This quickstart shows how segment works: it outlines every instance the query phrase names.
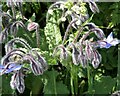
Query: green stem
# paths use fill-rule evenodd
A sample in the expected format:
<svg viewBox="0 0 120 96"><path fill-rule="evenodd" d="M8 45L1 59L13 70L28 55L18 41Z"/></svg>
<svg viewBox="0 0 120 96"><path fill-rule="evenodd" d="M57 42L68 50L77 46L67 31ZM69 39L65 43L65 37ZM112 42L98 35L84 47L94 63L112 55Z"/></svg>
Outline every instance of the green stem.
<svg viewBox="0 0 120 96"><path fill-rule="evenodd" d="M72 96L74 96L74 90L73 81L72 72L71 75L70 81L71 85L71 90Z"/></svg>
<svg viewBox="0 0 120 96"><path fill-rule="evenodd" d="M73 69L72 67L73 67L71 63L70 66L71 64L71 69L70 73L71 75L70 79L71 89L72 96L74 96L74 91L73 78L73 71L72 73Z"/></svg>
<svg viewBox="0 0 120 96"><path fill-rule="evenodd" d="M93 88L92 82L93 84L92 80L93 82L93 78L91 74L91 70L89 64L87 66L87 70L88 82L88 93L91 94L92 94L92 86Z"/></svg>
<svg viewBox="0 0 120 96"><path fill-rule="evenodd" d="M78 92L78 78L77 74L78 70L77 67L79 66L75 66L74 71L75 71L74 74L74 84L75 92L76 96L77 96Z"/></svg>
<svg viewBox="0 0 120 96"><path fill-rule="evenodd" d="M15 7L12 1L12 8L13 18L16 19L16 14Z"/></svg>
<svg viewBox="0 0 120 96"><path fill-rule="evenodd" d="M120 54L120 44L118 47L118 66L117 79L117 90L120 90L120 58L119 60Z"/></svg>

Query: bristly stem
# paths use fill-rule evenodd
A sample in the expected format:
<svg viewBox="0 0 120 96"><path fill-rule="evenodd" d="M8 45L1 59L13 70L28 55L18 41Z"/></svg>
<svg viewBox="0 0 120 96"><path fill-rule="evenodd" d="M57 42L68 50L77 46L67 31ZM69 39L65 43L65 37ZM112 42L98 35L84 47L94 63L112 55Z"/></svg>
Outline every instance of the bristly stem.
<svg viewBox="0 0 120 96"><path fill-rule="evenodd" d="M13 18L16 19L16 13L14 3L13 5L14 2L12 0L11 4L12 2L12 8Z"/></svg>
<svg viewBox="0 0 120 96"><path fill-rule="evenodd" d="M72 25L74 23L78 20L76 19L75 19L71 21L66 30L63 40L62 44L64 44L67 38L67 36Z"/></svg>
<svg viewBox="0 0 120 96"><path fill-rule="evenodd" d="M91 73L91 69L89 65L89 62L87 65L87 71L88 83L88 93L90 94L94 93L92 92L93 84L92 86L93 80L93 78Z"/></svg>
<svg viewBox="0 0 120 96"><path fill-rule="evenodd" d="M40 48L40 38L39 29L39 25L36 29L36 37L37 47Z"/></svg>
<svg viewBox="0 0 120 96"><path fill-rule="evenodd" d="M77 40L79 37L83 29L83 27L80 27L79 31L76 36L73 42L73 43L77 42Z"/></svg>
<svg viewBox="0 0 120 96"><path fill-rule="evenodd" d="M70 76L71 74L70 78L71 90L71 92L72 96L76 95L74 94L74 90L73 77L73 70L72 66L73 68L72 63L70 63L71 68L70 71Z"/></svg>
<svg viewBox="0 0 120 96"><path fill-rule="evenodd" d="M117 77L117 90L120 90L120 57L119 59L120 55L120 44L118 47L118 64Z"/></svg>

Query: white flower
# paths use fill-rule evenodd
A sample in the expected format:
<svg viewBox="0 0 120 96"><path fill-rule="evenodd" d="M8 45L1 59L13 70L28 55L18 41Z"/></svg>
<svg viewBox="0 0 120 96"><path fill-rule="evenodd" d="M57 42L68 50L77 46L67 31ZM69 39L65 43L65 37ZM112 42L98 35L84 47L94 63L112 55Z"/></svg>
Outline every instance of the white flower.
<svg viewBox="0 0 120 96"><path fill-rule="evenodd" d="M118 38L113 38L113 33L111 32L108 36L108 37L100 41L96 41L98 42L98 46L101 48L110 48L111 46L115 46L120 43L120 40L116 39Z"/></svg>

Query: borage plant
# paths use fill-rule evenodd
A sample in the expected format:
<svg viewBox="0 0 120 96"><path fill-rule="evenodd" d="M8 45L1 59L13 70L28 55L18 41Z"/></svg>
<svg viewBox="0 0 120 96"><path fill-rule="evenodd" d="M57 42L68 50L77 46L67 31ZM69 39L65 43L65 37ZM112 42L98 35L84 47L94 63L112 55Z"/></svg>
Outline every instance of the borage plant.
<svg viewBox="0 0 120 96"><path fill-rule="evenodd" d="M40 55L36 49L31 47L27 42L27 41L21 38L17 37L17 33L19 30L20 29L19 26L23 28L26 31L24 32L32 31L36 30L37 44L38 49L39 47L39 30L39 26L37 23L30 21L27 26L23 23L24 22L22 21L27 19L23 16L22 7L22 0L18 2L18 1L7 0L7 6L11 8L12 10L12 15L8 14L10 13L3 12L1 9L1 15L7 19L7 24L0 34L0 43L6 43L5 46L5 55L1 60L0 71L0 75L7 74L12 74L10 84L11 88L15 90L16 89L17 89L19 93L23 93L25 89L24 78L29 73L33 72L35 76L36 75L42 75L45 70L47 70L47 63L43 56ZM18 18L17 14L21 14L21 16L22 17ZM12 39L10 41L8 38L10 35ZM16 9L17 6L20 12L19 13ZM19 44L16 44L17 43Z"/></svg>
<svg viewBox="0 0 120 96"><path fill-rule="evenodd" d="M4 29L0 33L0 43L5 43L5 54L1 60L0 71L0 75L9 74L11 77L10 85L12 89L17 89L19 93L23 93L25 90L25 81L28 77L31 72L35 75L42 75L42 77L36 82L36 84L42 81L44 86L40 86L44 94L55 94L56 96L59 94L70 94L74 95L83 94L96 94L95 82L96 78L98 79L102 75L101 71L102 69L100 64L102 61L102 54L98 51L102 49L107 49L120 43L120 42L117 38L113 38L113 31L106 37L104 31L98 26L92 22L92 20L95 14L100 13L100 11L96 4L93 0L83 0L69 1L63 2L65 1L60 1L56 2L49 7L46 16L46 25L44 29L44 32L40 34L40 26L34 19L34 13L32 18L28 20L23 14L23 1L17 2L17 0L13 1L14 0L7 0L7 6L12 10L7 12L1 11L1 15L5 19L7 23L3 24ZM36 40L34 44L34 35L27 35L31 32L35 31L36 36ZM89 15L89 8L92 12L92 15ZM110 93L116 89L110 89ZM22 38L22 36L25 34L25 39ZM101 78L107 80L110 78ZM34 45L38 48L33 48ZM43 57L42 53L46 54ZM42 73L46 70L45 74ZM41 49L39 51L35 49ZM98 76L97 72L100 73ZM44 37L41 36L44 34ZM31 45L28 44L31 43ZM43 49L40 48L43 47ZM49 68L48 66L49 63Z"/></svg>
<svg viewBox="0 0 120 96"><path fill-rule="evenodd" d="M102 29L95 25L94 23L90 22L91 21L93 16L95 13L99 13L99 9L96 4L93 0L83 0L83 3L82 1L78 2L62 2L62 1L54 3L54 4L50 6L48 11L47 18L47 22L51 22L50 16L54 16L54 12L58 11L58 10L62 11L62 17L59 19L57 24L60 25L60 23L67 22L69 22L69 24L65 31L65 32L62 43L58 45L56 44L57 47L55 49L53 53L53 55L56 59L56 55L58 58L57 58L61 63L62 65L66 67L70 74L70 83L71 89L70 87L71 93L72 94L80 94L78 90L79 90L78 83L78 73L82 74L79 70L83 69L87 70L88 86L88 92L86 93L93 94L94 94L95 90L94 89L94 84L93 84L95 76L95 73L92 74L93 70L96 70L99 66L102 60L102 56L101 55L98 51L97 49L104 48L108 49L109 48L112 46L115 46L120 43L120 40L116 39L118 38L113 38L113 32L110 33L107 38L106 38L104 33ZM89 16L86 6L85 8L86 3L88 3L91 10L94 14L89 18ZM71 31L71 34L68 33ZM69 39L68 40L68 35L69 35ZM71 55L71 60L70 58ZM80 67L82 66L83 68ZM59 56L60 54L60 58Z"/></svg>

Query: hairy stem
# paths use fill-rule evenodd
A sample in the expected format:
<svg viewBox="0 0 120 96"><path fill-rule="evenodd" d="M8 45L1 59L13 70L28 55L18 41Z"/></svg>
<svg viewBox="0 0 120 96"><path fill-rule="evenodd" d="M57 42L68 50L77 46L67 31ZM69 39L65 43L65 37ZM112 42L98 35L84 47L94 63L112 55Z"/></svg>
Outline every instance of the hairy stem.
<svg viewBox="0 0 120 96"><path fill-rule="evenodd" d="M83 27L80 27L80 29L75 38L73 42L75 42L73 43L77 42L77 40L79 37L83 29Z"/></svg>
<svg viewBox="0 0 120 96"><path fill-rule="evenodd" d="M13 3L15 2L10 2L12 3L12 7L13 19L16 19L16 12L14 4Z"/></svg>
<svg viewBox="0 0 120 96"><path fill-rule="evenodd" d="M39 31L39 27L37 27L36 32L36 37L37 47L40 48L40 36Z"/></svg>
<svg viewBox="0 0 120 96"><path fill-rule="evenodd" d="M117 79L117 90L120 90L120 57L119 59L120 55L120 44L118 47L118 66Z"/></svg>
<svg viewBox="0 0 120 96"><path fill-rule="evenodd" d="M88 93L91 94L92 94L92 89L93 87L92 82L93 84L92 80L93 82L93 78L91 74L91 69L89 65L89 62L87 65L87 71L88 83Z"/></svg>
<svg viewBox="0 0 120 96"><path fill-rule="evenodd" d="M71 21L66 30L63 40L62 44L64 44L67 38L67 36L72 25L74 23L78 20L76 19L75 19Z"/></svg>
<svg viewBox="0 0 120 96"><path fill-rule="evenodd" d="M73 73L73 67L71 62L70 66L71 64L70 76L71 74L70 80L71 88L71 92L72 96L74 96L74 87L73 76L74 78Z"/></svg>

